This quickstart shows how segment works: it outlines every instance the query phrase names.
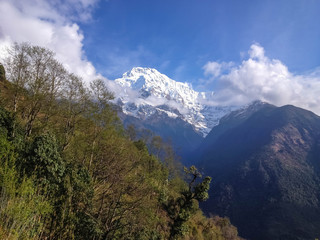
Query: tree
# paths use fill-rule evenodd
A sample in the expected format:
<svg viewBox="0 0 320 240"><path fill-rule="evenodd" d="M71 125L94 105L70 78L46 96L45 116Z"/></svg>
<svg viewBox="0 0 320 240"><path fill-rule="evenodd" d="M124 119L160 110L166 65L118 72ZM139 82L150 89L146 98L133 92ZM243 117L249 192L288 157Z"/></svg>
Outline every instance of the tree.
<svg viewBox="0 0 320 240"><path fill-rule="evenodd" d="M29 76L26 87L28 91L26 96L28 101L23 111L23 117L26 121L25 130L25 134L27 137L30 136L32 131L34 122L36 118L40 112L46 105L48 96L50 96L50 88L52 85L48 68L54 56L54 53L48 49L36 46L32 46L28 48L27 54L29 62Z"/></svg>
<svg viewBox="0 0 320 240"><path fill-rule="evenodd" d="M0 81L2 81L2 82L6 80L6 75L4 66L0 63Z"/></svg>
<svg viewBox="0 0 320 240"><path fill-rule="evenodd" d="M93 122L94 128L92 132L92 140L90 148L91 148L91 151L89 163L89 170L94 160L94 155L97 142L101 136L102 130L109 127L110 123L114 120L115 114L111 110L109 105L109 101L113 99L113 95L108 90L104 82L100 79L96 79L90 83L90 92L91 96L88 105L87 118Z"/></svg>
<svg viewBox="0 0 320 240"><path fill-rule="evenodd" d="M15 43L8 51L9 56L6 61L8 80L13 84L9 84L11 92L8 96L11 98L9 106L11 106L14 113L20 113L22 119L25 125L25 136L29 137L31 134L36 120L43 123L46 126L50 117L57 113L52 109L57 102L57 100L62 98L63 85L68 74L62 65L58 61L54 59L54 54L51 50L37 46L32 46L26 43ZM38 118L39 112L43 112L44 117Z"/></svg>
<svg viewBox="0 0 320 240"><path fill-rule="evenodd" d="M134 125L133 124L129 124L131 125L127 126L126 131L126 133L128 137L131 141L135 141L137 136L137 132Z"/></svg>
<svg viewBox="0 0 320 240"><path fill-rule="evenodd" d="M85 86L83 80L79 77L73 74L68 74L66 80L62 97L59 102L60 108L60 113L58 122L59 128L60 141L62 142L62 147L63 151L67 149L75 134L75 131L78 125L88 107L88 102L90 98L88 91Z"/></svg>
<svg viewBox="0 0 320 240"><path fill-rule="evenodd" d="M22 164L22 169L26 174L35 176L35 181L38 186L42 188L47 195L51 196L50 200L54 210L51 216L51 220L48 223L48 235L51 237L55 236L63 228L65 215L66 201L68 197L68 190L66 175L66 164L61 155L57 141L53 135L47 133L36 137L27 151L25 160Z"/></svg>
<svg viewBox="0 0 320 240"><path fill-rule="evenodd" d="M17 112L19 105L21 99L26 89L27 83L30 76L29 67L30 69L30 62L28 56L28 50L30 47L30 45L26 43L19 44L15 43L8 51L9 57L5 60L6 68L8 76L8 80L12 82L11 88L12 96L12 106L13 112Z"/></svg>
<svg viewBox="0 0 320 240"><path fill-rule="evenodd" d="M188 229L186 223L190 218L194 214L198 208L197 203L199 201L204 201L208 199L208 192L210 187L211 177L205 177L203 181L196 184L197 179L202 177L201 173L197 169L194 165L189 168L185 168L185 172L187 176L191 177L187 188L182 191L180 196L176 199L170 199L167 208L168 213L172 220L171 230L170 235L170 239L177 239L187 233Z"/></svg>
<svg viewBox="0 0 320 240"><path fill-rule="evenodd" d="M53 211L47 197L43 193L42 189L35 185L32 174L30 177L20 175L16 168L16 159L18 155L14 142L10 141L13 122L12 124L13 119L8 112L3 109L0 109L0 239L33 239L38 238L43 231L44 219Z"/></svg>
<svg viewBox="0 0 320 240"><path fill-rule="evenodd" d="M57 115L58 113L58 107L59 99L61 99L63 95L64 86L67 79L68 74L66 70L61 63L54 59L50 59L47 65L48 69L49 80L48 91L47 91L44 111L45 115L44 120L44 124L46 125L51 117Z"/></svg>
<svg viewBox="0 0 320 240"><path fill-rule="evenodd" d="M5 109L1 107L0 108L0 135L1 135L8 139L11 138L14 132L15 119L10 112Z"/></svg>
<svg viewBox="0 0 320 240"><path fill-rule="evenodd" d="M42 232L43 232L44 220L52 212L52 208L48 200L48 199L34 183L32 177L30 178L25 177L21 178L15 168L11 158L11 162L6 161L1 163L0 170L0 190L1 188L0 197L0 239L38 239Z"/></svg>
<svg viewBox="0 0 320 240"><path fill-rule="evenodd" d="M24 167L28 173L32 173L36 175L42 185L49 185L51 189L52 193L56 193L59 187L58 187L63 181L66 166L61 156L58 145L54 136L50 134L44 134L35 138L32 144L30 149L27 154L27 159L25 163Z"/></svg>

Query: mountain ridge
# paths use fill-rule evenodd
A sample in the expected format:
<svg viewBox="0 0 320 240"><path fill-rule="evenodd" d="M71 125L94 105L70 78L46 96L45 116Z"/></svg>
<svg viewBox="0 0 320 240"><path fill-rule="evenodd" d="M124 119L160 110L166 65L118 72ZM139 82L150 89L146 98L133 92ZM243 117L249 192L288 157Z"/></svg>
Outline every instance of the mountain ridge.
<svg viewBox="0 0 320 240"><path fill-rule="evenodd" d="M206 174L213 176L214 184L210 193L211 199L202 206L204 211L230 217L231 221L237 226L241 235L246 238L255 240L294 239L314 239L320 235L320 222L319 218L320 210L320 161L319 157L320 151L320 117L309 111L290 105L278 107L265 103L248 109L249 115L238 110L222 118L219 125L213 128L206 138L198 153L200 157L199 166L203 168Z"/></svg>

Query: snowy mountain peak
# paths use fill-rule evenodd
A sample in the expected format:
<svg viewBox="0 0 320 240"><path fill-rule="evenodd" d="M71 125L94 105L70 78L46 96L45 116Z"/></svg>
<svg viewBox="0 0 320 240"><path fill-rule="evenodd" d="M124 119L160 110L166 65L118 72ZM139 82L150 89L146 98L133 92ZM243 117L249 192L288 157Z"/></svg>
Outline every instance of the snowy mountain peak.
<svg viewBox="0 0 320 240"><path fill-rule="evenodd" d="M171 118L181 117L185 121L191 124L195 130L201 133L205 136L211 129L213 126L217 125L220 118L234 108L227 107L213 107L207 104L214 96L214 92L198 92L193 89L191 84L174 81L165 75L152 68L135 67L131 70L123 74L122 78L115 79L115 83L121 86L121 92L117 101L121 102L123 112L129 115L145 119L149 117L156 112L166 113Z"/></svg>
<svg viewBox="0 0 320 240"><path fill-rule="evenodd" d="M157 69L150 68L134 67L133 69L123 74L122 78L116 79L115 81L124 86L128 86L134 88L139 88L143 86L146 88L147 87L151 88L162 87L181 88L185 88L191 90L192 88L191 84L185 83L177 82L171 79L165 75L156 70Z"/></svg>
<svg viewBox="0 0 320 240"><path fill-rule="evenodd" d="M124 73L123 76L125 79L126 77L128 78L143 75L153 75L151 74L160 75L164 75L160 73L160 72L153 68L134 67L129 71Z"/></svg>
<svg viewBox="0 0 320 240"><path fill-rule="evenodd" d="M122 78L114 80L119 84L126 87L137 90L141 90L149 92L153 95L159 97L163 97L171 99L174 99L179 102L194 101L198 97L199 93L193 90L191 84L179 82L174 81L165 75L160 73L156 69L150 68L135 67L130 71L124 73ZM202 96L206 94L203 92Z"/></svg>

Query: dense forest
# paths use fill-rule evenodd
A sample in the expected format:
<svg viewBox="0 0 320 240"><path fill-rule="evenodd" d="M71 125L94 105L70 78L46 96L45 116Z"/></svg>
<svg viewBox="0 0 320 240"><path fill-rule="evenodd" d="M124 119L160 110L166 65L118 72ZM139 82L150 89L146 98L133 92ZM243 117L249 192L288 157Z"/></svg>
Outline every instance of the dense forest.
<svg viewBox="0 0 320 240"><path fill-rule="evenodd" d="M147 131L138 133L132 126L124 129L109 101L114 97L108 90L103 80L94 80L88 85L80 77L68 72L56 59L53 51L40 47L23 43L14 45L8 50L8 54L0 67L0 239L148 239L240 239L237 235L237 230L226 218L214 217L205 217L199 208L198 202L207 200L211 178L202 176L194 166L184 169L177 161L172 148L158 137Z"/></svg>

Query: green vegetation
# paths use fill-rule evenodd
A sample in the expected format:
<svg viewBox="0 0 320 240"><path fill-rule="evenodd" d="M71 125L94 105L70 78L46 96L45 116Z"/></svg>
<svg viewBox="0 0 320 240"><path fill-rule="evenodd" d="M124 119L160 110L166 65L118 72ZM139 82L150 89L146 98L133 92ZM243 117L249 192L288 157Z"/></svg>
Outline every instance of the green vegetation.
<svg viewBox="0 0 320 240"><path fill-rule="evenodd" d="M0 81L5 81L5 79L6 79L4 66L0 63Z"/></svg>
<svg viewBox="0 0 320 240"><path fill-rule="evenodd" d="M211 177L205 177L202 181L200 172L193 166L182 174L177 168L172 149L157 137L150 139L136 139L133 127L125 131L109 103L113 96L107 89L102 80L95 80L87 88L79 77L69 73L54 58L54 53L46 49L26 44L15 44L9 51L9 57L5 62L7 79L1 83L0 122L0 239L7 239L141 239L238 239L236 230L227 219L217 217L211 218L204 217L198 206L198 202L207 199ZM154 154L150 154L149 149L153 149Z"/></svg>

